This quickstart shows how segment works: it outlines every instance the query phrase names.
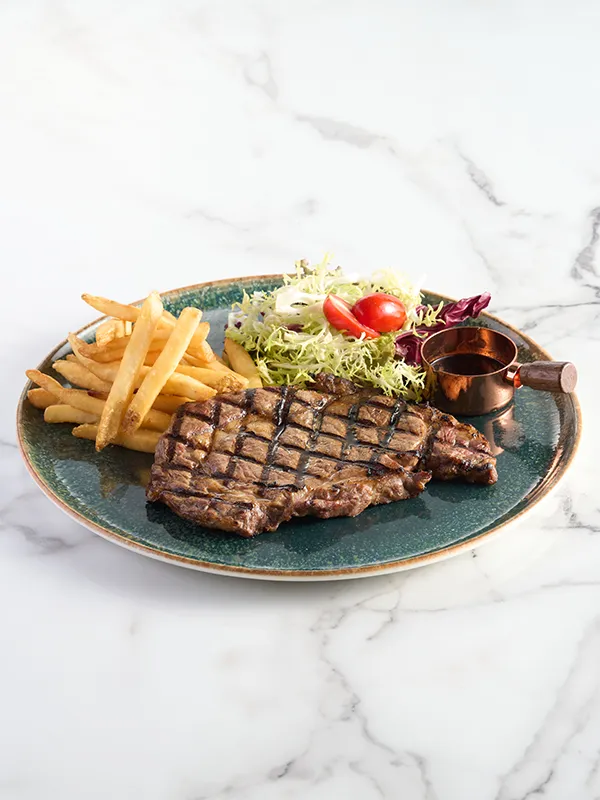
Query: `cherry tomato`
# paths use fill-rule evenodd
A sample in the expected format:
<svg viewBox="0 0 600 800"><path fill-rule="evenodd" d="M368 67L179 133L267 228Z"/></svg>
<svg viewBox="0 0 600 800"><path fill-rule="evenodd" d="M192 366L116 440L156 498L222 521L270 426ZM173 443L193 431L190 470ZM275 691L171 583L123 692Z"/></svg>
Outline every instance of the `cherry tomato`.
<svg viewBox="0 0 600 800"><path fill-rule="evenodd" d="M367 338L379 338L379 333L358 321L352 312L350 305L341 298L335 295L328 295L323 304L323 311L329 323L338 330L345 331L359 339L362 334Z"/></svg>
<svg viewBox="0 0 600 800"><path fill-rule="evenodd" d="M401 330L407 318L405 306L398 298L384 293L373 293L358 300L351 310L360 323L382 333Z"/></svg>

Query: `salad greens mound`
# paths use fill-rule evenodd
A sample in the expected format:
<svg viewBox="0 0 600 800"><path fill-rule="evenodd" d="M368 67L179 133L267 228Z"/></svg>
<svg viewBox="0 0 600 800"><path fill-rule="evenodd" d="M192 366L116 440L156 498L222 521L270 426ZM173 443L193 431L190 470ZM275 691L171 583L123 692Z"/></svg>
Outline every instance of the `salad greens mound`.
<svg viewBox="0 0 600 800"><path fill-rule="evenodd" d="M331 267L329 255L313 268L305 261L296 262L295 274L284 276L284 285L271 292L255 292L251 295L245 294L241 303L235 304L229 318L226 336L242 345L254 358L263 381L268 385L303 385L309 383L318 372L326 371L361 385L372 386L389 395L399 395L409 399L420 400L423 394L425 373L419 365L412 365L396 356L395 345L398 332L383 334L375 339L355 338L330 326L323 313L323 303L328 294L335 294L352 305L366 294L382 292L398 297L406 307L407 319L402 330L406 332L434 325L441 307L421 306L421 292L405 275L390 269L376 271L367 277L344 274L340 267Z"/></svg>

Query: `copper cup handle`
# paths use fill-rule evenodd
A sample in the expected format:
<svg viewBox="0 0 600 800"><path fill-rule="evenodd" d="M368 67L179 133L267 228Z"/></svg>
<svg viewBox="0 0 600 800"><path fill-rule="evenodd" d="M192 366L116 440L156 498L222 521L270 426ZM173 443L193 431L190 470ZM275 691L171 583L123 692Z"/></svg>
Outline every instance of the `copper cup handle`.
<svg viewBox="0 0 600 800"><path fill-rule="evenodd" d="M533 389L558 393L570 393L574 391L577 381L577 370L572 362L560 362L538 361L525 364L514 363L509 366L506 372L505 380L516 388L527 386Z"/></svg>

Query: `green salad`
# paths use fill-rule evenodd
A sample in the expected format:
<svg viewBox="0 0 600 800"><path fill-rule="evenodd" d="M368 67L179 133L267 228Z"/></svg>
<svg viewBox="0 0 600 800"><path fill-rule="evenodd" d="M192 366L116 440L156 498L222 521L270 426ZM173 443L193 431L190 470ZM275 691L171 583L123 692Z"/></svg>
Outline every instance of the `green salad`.
<svg viewBox="0 0 600 800"><path fill-rule="evenodd" d="M315 374L326 371L361 385L372 386L389 395L400 395L409 399L420 400L423 394L425 373L419 364L412 364L397 356L396 347L399 331L383 333L376 338L354 337L331 326L324 314L323 304L328 295L334 295L352 305L368 294L383 293L398 298L404 305L407 317L399 333L419 334L419 329L434 326L442 306L421 306L421 292L403 273L390 269L376 271L367 277L346 275L339 267L331 267L330 257L326 256L320 264L311 267L306 261L297 262L295 274L284 276L284 285L274 291L245 294L241 303L235 304L229 316L226 336L242 345L254 359L264 383L268 385L302 385L310 383Z"/></svg>

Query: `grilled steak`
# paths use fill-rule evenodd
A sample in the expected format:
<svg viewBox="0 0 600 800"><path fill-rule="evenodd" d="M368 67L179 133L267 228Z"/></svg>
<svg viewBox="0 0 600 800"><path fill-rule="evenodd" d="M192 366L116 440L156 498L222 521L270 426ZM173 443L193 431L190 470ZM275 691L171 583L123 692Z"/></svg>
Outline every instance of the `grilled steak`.
<svg viewBox="0 0 600 800"><path fill-rule="evenodd" d="M149 500L163 502L179 515L207 527L216 528L248 537L264 531L272 531L293 516L315 515L320 517L355 516L369 506L410 498L421 493L432 476L443 480L455 478L487 484L496 482L495 462L485 437L476 430L429 406L412 404L358 388L347 382L322 374L312 388L272 387L219 395L207 401L182 405L158 445L147 494Z"/></svg>

